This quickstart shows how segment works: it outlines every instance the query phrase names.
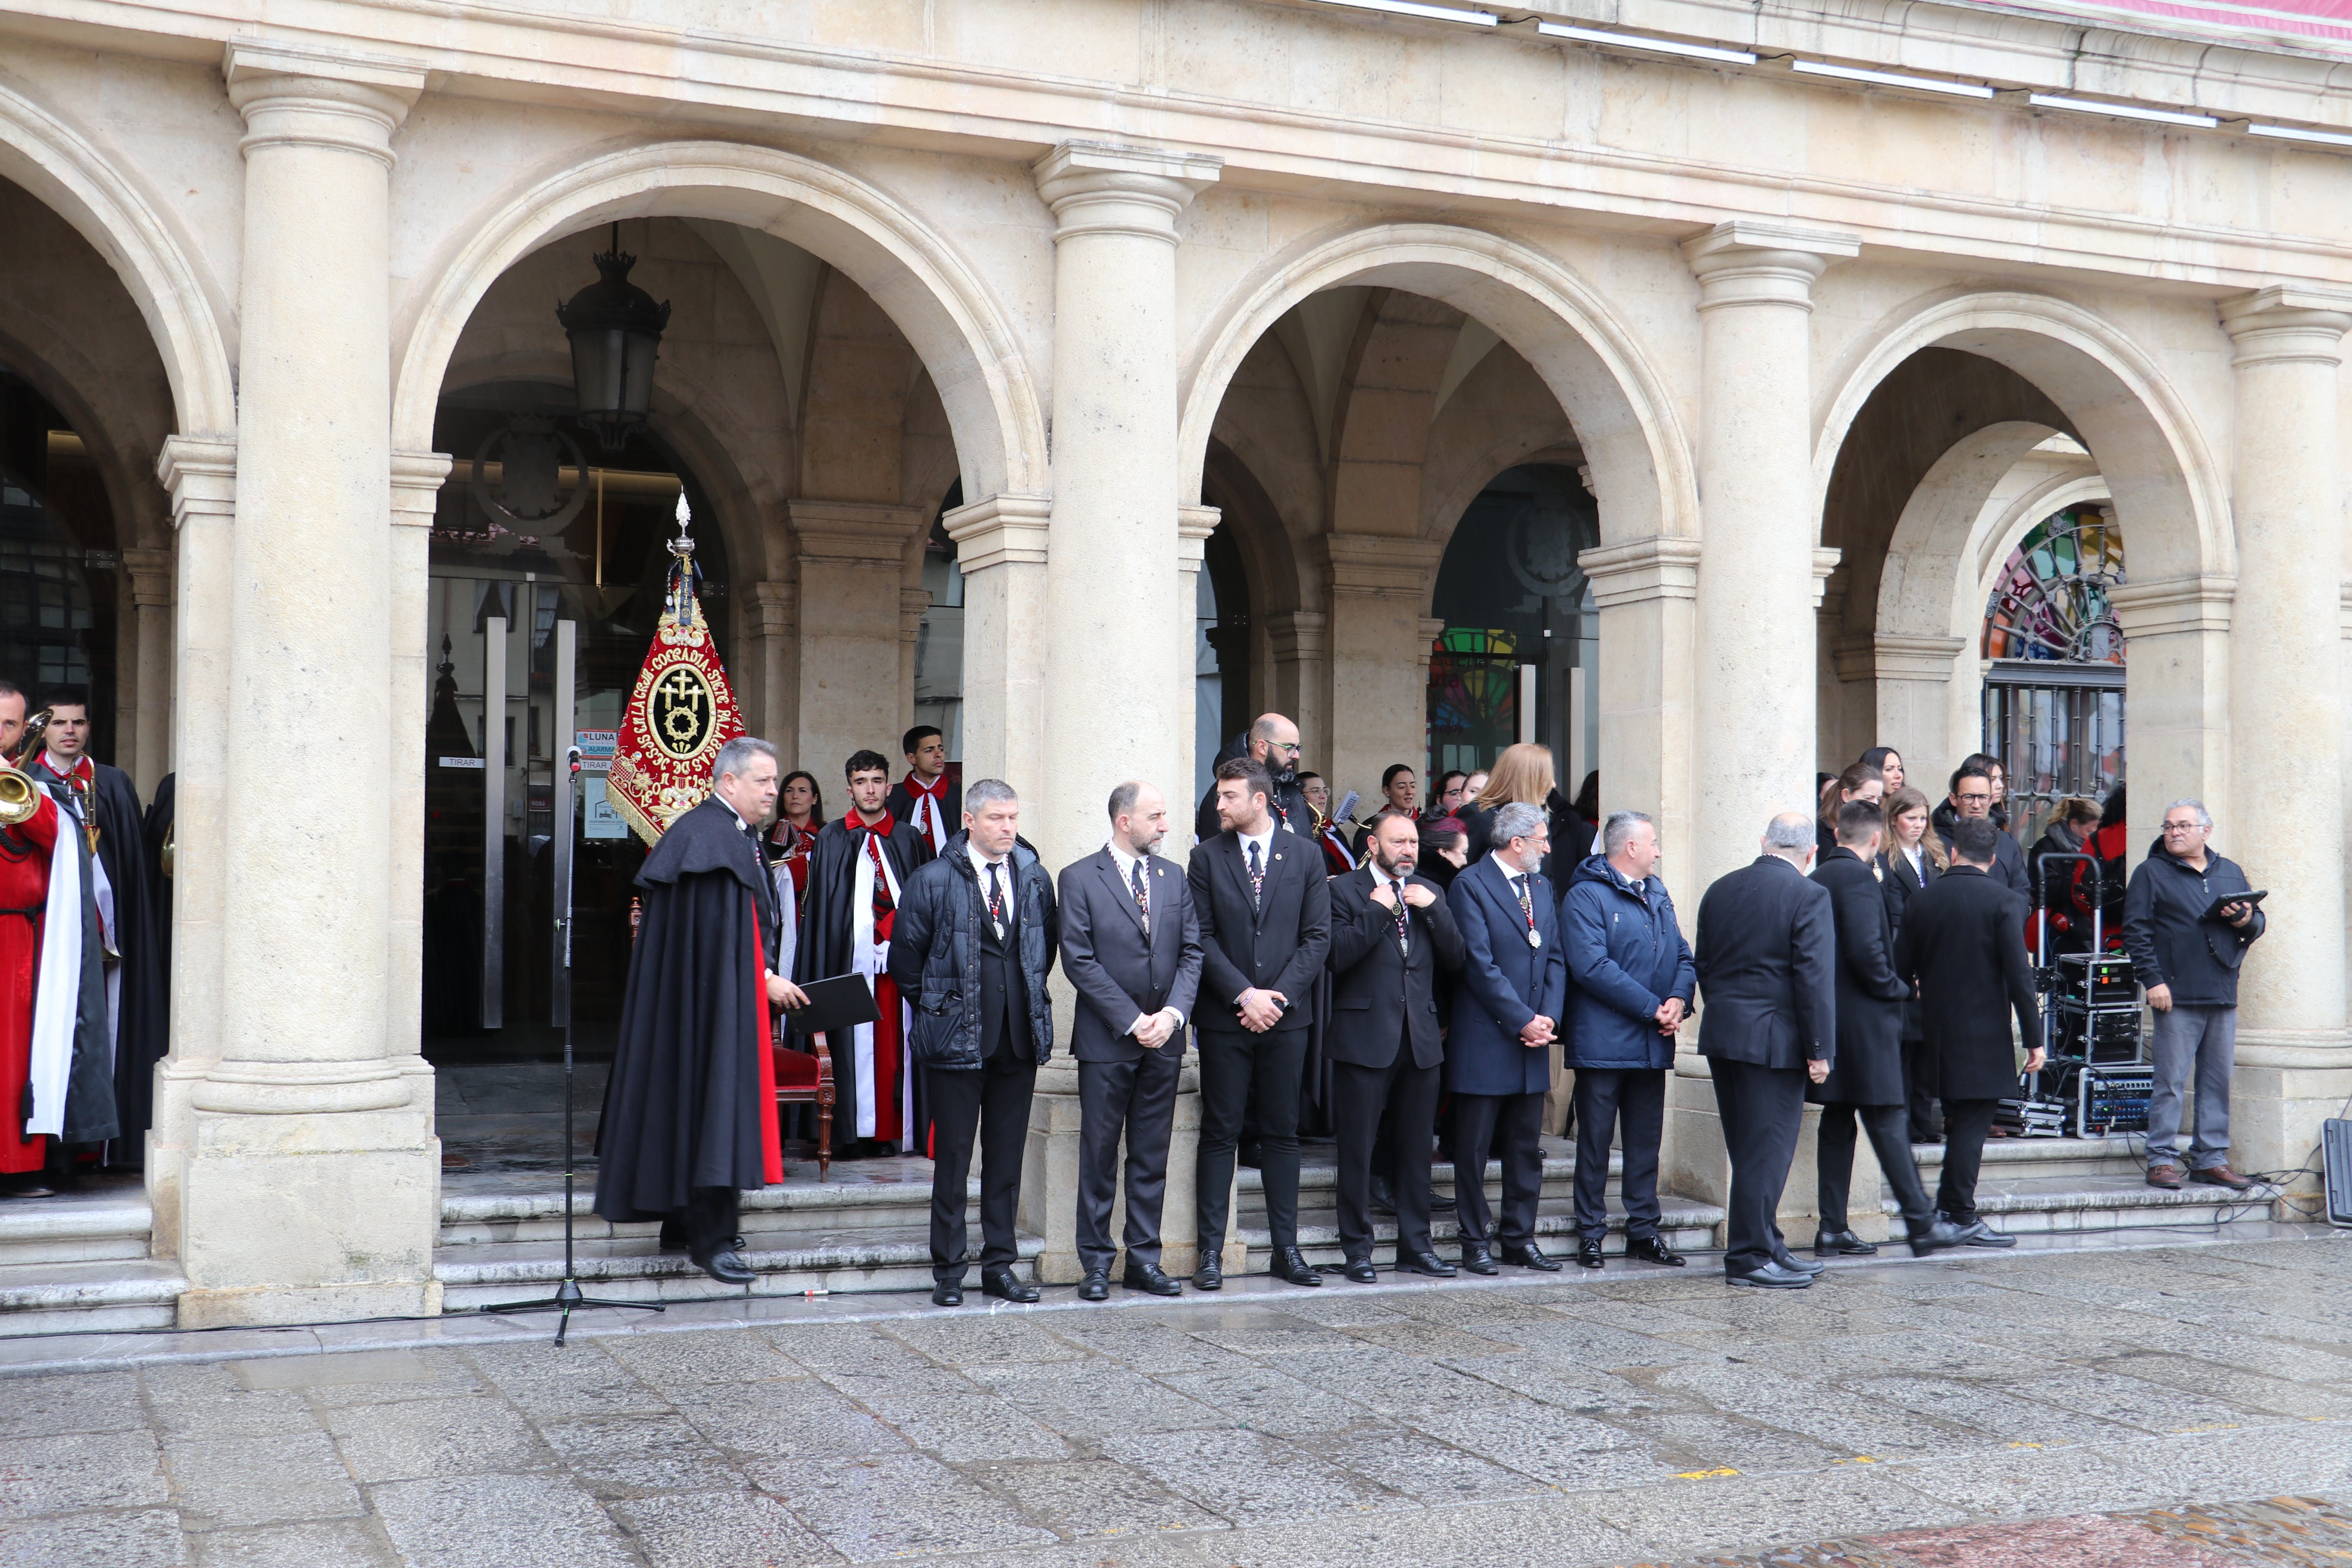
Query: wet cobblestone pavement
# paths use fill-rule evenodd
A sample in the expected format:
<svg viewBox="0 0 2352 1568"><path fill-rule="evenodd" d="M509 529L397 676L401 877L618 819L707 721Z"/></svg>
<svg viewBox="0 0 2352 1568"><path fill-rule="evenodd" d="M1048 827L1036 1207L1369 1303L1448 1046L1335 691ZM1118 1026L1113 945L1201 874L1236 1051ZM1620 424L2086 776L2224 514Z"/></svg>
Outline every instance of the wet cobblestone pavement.
<svg viewBox="0 0 2352 1568"><path fill-rule="evenodd" d="M1785 1296L1735 1290L1702 1266L1583 1280L1509 1271L1502 1280L1314 1290L1237 1279L1221 1298L1085 1306L1060 1290L1034 1308L939 1311L897 1296L759 1306L770 1318L696 1328L693 1315L586 1314L562 1350L537 1326L476 1319L341 1328L330 1354L275 1352L293 1332L96 1337L48 1352L9 1341L0 1386L0 1568L93 1559L114 1568L772 1568L887 1562L1035 1568L2352 1568L2352 1235L1838 1267L1811 1290Z"/></svg>

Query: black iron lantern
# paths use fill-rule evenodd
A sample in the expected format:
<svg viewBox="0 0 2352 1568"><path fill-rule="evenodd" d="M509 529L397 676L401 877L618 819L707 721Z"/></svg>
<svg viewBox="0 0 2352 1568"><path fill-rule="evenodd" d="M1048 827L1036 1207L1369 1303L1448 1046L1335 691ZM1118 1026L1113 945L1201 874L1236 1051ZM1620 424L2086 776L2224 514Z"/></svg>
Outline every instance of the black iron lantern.
<svg viewBox="0 0 2352 1568"><path fill-rule="evenodd" d="M672 308L627 280L636 258L619 251L617 222L614 223L612 249L592 257L601 277L556 310L571 344L580 420L594 431L604 450L616 452L646 420L658 342Z"/></svg>

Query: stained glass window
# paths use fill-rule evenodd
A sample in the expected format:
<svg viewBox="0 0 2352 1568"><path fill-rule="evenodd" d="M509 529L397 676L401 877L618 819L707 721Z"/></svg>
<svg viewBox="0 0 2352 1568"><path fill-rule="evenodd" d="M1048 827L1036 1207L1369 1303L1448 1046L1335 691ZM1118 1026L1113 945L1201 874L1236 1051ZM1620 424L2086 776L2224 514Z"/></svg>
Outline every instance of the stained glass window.
<svg viewBox="0 0 2352 1568"><path fill-rule="evenodd" d="M2044 830L2058 801L2073 795L2102 802L2124 781L2125 642L2110 600L2111 591L2125 581L2122 539L2104 510L2086 505L2055 512L2031 529L2005 563L1988 598L1982 651L1992 661L1984 693L1983 748L2002 762L2008 783L2009 827L2023 845L2032 845Z"/></svg>

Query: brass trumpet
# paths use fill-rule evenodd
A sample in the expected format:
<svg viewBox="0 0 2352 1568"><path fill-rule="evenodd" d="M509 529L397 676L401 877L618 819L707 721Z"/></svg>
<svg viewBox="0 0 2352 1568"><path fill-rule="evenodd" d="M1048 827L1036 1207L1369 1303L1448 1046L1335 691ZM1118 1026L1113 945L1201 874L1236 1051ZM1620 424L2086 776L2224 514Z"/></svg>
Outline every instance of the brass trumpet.
<svg viewBox="0 0 2352 1568"><path fill-rule="evenodd" d="M51 710L44 709L29 717L24 733L14 756L0 755L0 826L16 826L30 819L37 811L42 791L21 769L22 760L32 755L42 742Z"/></svg>

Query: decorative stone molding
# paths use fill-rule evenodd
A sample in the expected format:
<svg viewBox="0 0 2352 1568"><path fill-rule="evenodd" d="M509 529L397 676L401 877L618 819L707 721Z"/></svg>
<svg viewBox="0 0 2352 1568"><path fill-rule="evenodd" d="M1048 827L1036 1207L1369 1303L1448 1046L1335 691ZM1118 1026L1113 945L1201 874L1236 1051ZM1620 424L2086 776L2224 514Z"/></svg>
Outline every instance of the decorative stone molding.
<svg viewBox="0 0 2352 1568"><path fill-rule="evenodd" d="M2334 369L2340 365L2342 339L2352 327L2352 293L2292 285L2273 285L2221 303L2220 313L2223 327L2233 340L2233 365L2240 367L2283 363L2308 363Z"/></svg>
<svg viewBox="0 0 2352 1568"><path fill-rule="evenodd" d="M121 562L130 577L133 605L138 608L169 608L173 603L173 553L168 550L131 549L121 552Z"/></svg>
<svg viewBox="0 0 2352 1568"><path fill-rule="evenodd" d="M166 439L157 463L157 478L171 495L173 526L176 531L193 517L226 521L234 519L237 443L175 435Z"/></svg>
<svg viewBox="0 0 2352 1568"><path fill-rule="evenodd" d="M268 40L233 37L225 47L223 68L231 100L244 117L249 130L238 147L249 158L256 150L285 145L325 147L361 154L391 168L396 161L388 142L425 87L427 68L422 59L324 49Z"/></svg>
<svg viewBox="0 0 2352 1568"><path fill-rule="evenodd" d="M1818 230L1749 219L1734 219L1683 244L1684 255L1701 284L1700 311L1738 305L1775 304L1810 310L1811 285L1832 262L1858 256L1860 237L1838 231Z"/></svg>
<svg viewBox="0 0 2352 1568"><path fill-rule="evenodd" d="M2230 628L2237 580L2234 576L2217 574L2200 575L2119 584L2109 591L2109 601L2126 639L2188 633L2226 634Z"/></svg>
<svg viewBox="0 0 2352 1568"><path fill-rule="evenodd" d="M1811 591L1813 605L1817 612L1822 607L1829 582L1842 559L1842 551L1831 548L1817 547L1812 551L1811 570Z"/></svg>
<svg viewBox="0 0 2352 1568"><path fill-rule="evenodd" d="M752 637L788 637L793 630L797 608L797 584L792 582L772 581L752 584L747 604L750 612L749 629Z"/></svg>
<svg viewBox="0 0 2352 1568"><path fill-rule="evenodd" d="M1047 561L1051 498L1048 494L1007 492L994 495L950 511L943 518L943 527L958 546L958 566L965 575L1007 564L1044 565Z"/></svg>
<svg viewBox="0 0 2352 1568"><path fill-rule="evenodd" d="M901 586L899 598L900 640L910 649L919 642L922 617L931 605L931 595L926 588Z"/></svg>
<svg viewBox="0 0 2352 1568"><path fill-rule="evenodd" d="M324 1115L388 1110L410 1103L412 1080L391 1058L357 1060L310 1062L256 1061L225 1058L214 1064L192 1089L192 1104L198 1110L253 1115Z"/></svg>
<svg viewBox="0 0 2352 1568"><path fill-rule="evenodd" d="M1320 660L1328 651L1328 618L1323 613L1301 610L1271 614L1265 618L1270 655L1276 664Z"/></svg>
<svg viewBox="0 0 2352 1568"><path fill-rule="evenodd" d="M1875 676L1881 679L1949 681L1956 662L1972 644L1967 637L1879 634L1872 638Z"/></svg>
<svg viewBox="0 0 2352 1568"><path fill-rule="evenodd" d="M908 543L926 521L919 509L877 503L795 499L786 503L790 523L798 541L800 556L806 562L822 562L846 566L898 569Z"/></svg>
<svg viewBox="0 0 2352 1568"><path fill-rule="evenodd" d="M1657 599L1696 600L1701 544L1696 538L1658 535L1624 543L1600 546L1579 552L1578 564L1590 580L1598 606L1604 609Z"/></svg>
<svg viewBox="0 0 2352 1568"><path fill-rule="evenodd" d="M1431 541L1336 532L1321 536L1318 543L1328 568L1331 589L1335 595L1409 597L1417 605L1427 603L1432 576L1443 557L1444 545Z"/></svg>
<svg viewBox="0 0 2352 1568"><path fill-rule="evenodd" d="M1205 541L1220 523L1222 516L1221 509L1203 505L1182 505L1178 510L1178 564L1180 572L1195 573L1201 568L1204 556Z"/></svg>
<svg viewBox="0 0 2352 1568"><path fill-rule="evenodd" d="M440 489L454 464L450 455L436 453L406 453L394 451L391 459L391 520L393 526L430 529L436 518Z"/></svg>
<svg viewBox="0 0 2352 1568"><path fill-rule="evenodd" d="M1078 235L1118 235L1175 243L1175 220L1196 195L1221 177L1223 161L1212 156L1100 142L1075 141L1062 143L1032 166L1039 193L1056 217L1055 243Z"/></svg>

